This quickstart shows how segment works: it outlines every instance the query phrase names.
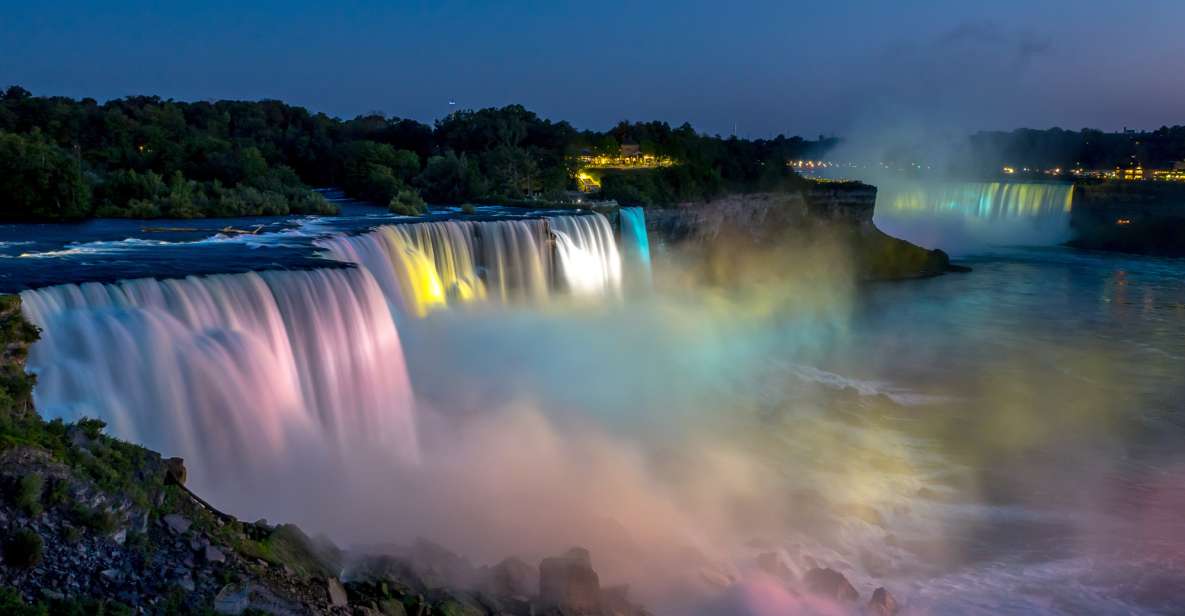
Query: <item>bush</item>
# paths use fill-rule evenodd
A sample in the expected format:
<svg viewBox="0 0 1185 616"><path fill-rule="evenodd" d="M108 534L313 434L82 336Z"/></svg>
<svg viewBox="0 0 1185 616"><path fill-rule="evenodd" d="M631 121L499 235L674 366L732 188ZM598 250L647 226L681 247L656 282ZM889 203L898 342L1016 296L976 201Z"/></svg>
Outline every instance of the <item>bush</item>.
<svg viewBox="0 0 1185 616"><path fill-rule="evenodd" d="M405 186L398 189L389 201L388 208L392 213L410 216L417 216L427 213L427 208L425 202L415 190Z"/></svg>
<svg viewBox="0 0 1185 616"><path fill-rule="evenodd" d="M3 547L4 559L5 564L12 567L25 568L34 566L40 563L42 559L43 542L41 538L35 531L28 529L20 529L11 535L5 542Z"/></svg>
<svg viewBox="0 0 1185 616"><path fill-rule="evenodd" d="M24 476L19 480L16 501L17 506L29 516L34 517L42 513L42 505L41 501L43 493L44 480L41 474L33 472Z"/></svg>
<svg viewBox="0 0 1185 616"><path fill-rule="evenodd" d="M48 613L44 606L30 606L25 603L20 595L16 590L9 588L0 588L0 613L9 616L46 616Z"/></svg>
<svg viewBox="0 0 1185 616"><path fill-rule="evenodd" d="M106 510L94 509L84 506L80 504L75 506L70 516L74 523L84 527L88 528L101 535L108 535L113 533L117 529L118 521L114 513Z"/></svg>

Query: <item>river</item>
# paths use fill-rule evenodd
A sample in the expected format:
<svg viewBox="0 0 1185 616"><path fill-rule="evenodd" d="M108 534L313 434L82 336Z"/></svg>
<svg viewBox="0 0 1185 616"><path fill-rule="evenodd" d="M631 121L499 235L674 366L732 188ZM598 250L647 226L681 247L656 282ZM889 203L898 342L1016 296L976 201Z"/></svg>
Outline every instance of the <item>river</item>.
<svg viewBox="0 0 1185 616"><path fill-rule="evenodd" d="M218 229L259 221L209 221L185 238L144 231L138 223L99 221L83 227L10 226L1 230L0 278L8 291L26 290L26 312L46 330L29 361L41 379L35 397L41 413L64 418L98 414L121 436L188 459L197 490L238 515L294 521L348 543L374 544L428 537L484 563L515 553L534 559L574 544L589 546L603 580L629 582L661 613L826 609L766 590L754 562L771 553L797 576L815 563L842 570L863 594L886 585L912 613L1152 613L1173 611L1185 574L1185 261L1063 249L1066 194L1058 189L971 186L881 193L876 224L906 239L947 250L974 271L923 280L857 286L840 276L788 275L783 284L731 294L663 282L664 269L627 263L638 255L665 257L642 236L619 248L596 216L518 215L500 208L483 209L473 220L412 228L375 227L402 220L352 204L338 218L269 219L260 235L221 235ZM229 275L165 283L153 279L213 273ZM560 231L553 257L545 229Z"/></svg>

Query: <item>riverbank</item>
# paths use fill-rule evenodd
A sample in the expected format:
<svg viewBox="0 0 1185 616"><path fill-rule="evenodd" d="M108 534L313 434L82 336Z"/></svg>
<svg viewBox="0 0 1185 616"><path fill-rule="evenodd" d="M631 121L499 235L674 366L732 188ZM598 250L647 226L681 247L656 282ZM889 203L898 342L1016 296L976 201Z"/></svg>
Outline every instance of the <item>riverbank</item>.
<svg viewBox="0 0 1185 616"><path fill-rule="evenodd" d="M1068 243L1071 247L1163 256L1185 256L1185 185L1178 183L1154 182L1109 182L1093 184L1075 184L1070 223L1073 237Z"/></svg>

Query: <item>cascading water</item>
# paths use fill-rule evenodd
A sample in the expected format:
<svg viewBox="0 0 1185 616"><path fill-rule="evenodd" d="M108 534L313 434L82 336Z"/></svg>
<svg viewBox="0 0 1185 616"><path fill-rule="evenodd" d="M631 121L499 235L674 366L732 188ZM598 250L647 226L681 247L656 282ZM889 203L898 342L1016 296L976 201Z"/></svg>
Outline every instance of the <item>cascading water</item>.
<svg viewBox="0 0 1185 616"><path fill-rule="evenodd" d="M649 284L651 276L651 260L649 240L646 228L645 214L642 207L624 207L619 209L622 259L629 271L631 278L639 280L645 285Z"/></svg>
<svg viewBox="0 0 1185 616"><path fill-rule="evenodd" d="M393 306L403 313L419 316L449 304L488 299L505 303L517 301L541 302L551 296L554 279L574 295L597 295L617 293L621 283L621 258L608 220L601 214L494 221L443 221L384 226L363 235L330 237L317 243L333 259L356 264L372 272ZM554 236L558 261L554 263L550 234Z"/></svg>
<svg viewBox="0 0 1185 616"><path fill-rule="evenodd" d="M883 182L879 187L875 218L876 224L887 233L934 248L961 252L989 245L1047 245L1060 243L1068 239L1070 213L1073 196L1073 184L992 182L988 183L938 183L926 184Z"/></svg>
<svg viewBox="0 0 1185 616"><path fill-rule="evenodd" d="M570 216L550 218L551 228L556 240L556 248L565 288L574 295L589 296L612 294L620 292L622 276L621 258L608 220L599 213L587 216Z"/></svg>
<svg viewBox="0 0 1185 616"><path fill-rule="evenodd" d="M141 279L109 284L64 285L22 292L23 312L44 332L31 351L27 365L39 376L34 398L41 414L71 420L87 416L106 420L117 436L190 460L197 484L206 486L244 471L280 464L310 447L329 450L369 443L408 463L418 459L411 390L396 327L378 284L366 270L346 268L221 275L170 280Z"/></svg>

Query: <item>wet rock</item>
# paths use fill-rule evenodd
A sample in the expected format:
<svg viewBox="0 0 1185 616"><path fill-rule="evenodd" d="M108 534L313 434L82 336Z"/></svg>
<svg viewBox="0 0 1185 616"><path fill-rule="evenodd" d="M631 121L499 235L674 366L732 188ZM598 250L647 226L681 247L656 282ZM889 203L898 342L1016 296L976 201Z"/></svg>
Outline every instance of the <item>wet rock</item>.
<svg viewBox="0 0 1185 616"><path fill-rule="evenodd" d="M630 616L643 613L643 610L630 601L628 585L620 585L604 589L601 594L602 614L605 616Z"/></svg>
<svg viewBox="0 0 1185 616"><path fill-rule="evenodd" d="M225 563L226 557L222 550L212 545L207 545L204 549L204 558L207 563L219 563L217 564Z"/></svg>
<svg viewBox="0 0 1185 616"><path fill-rule="evenodd" d="M265 613L277 615L292 615L308 613L308 609L278 596L268 588L252 583L240 585L226 585L217 594L214 601L214 611L219 614L229 614L234 615L241 614L250 609Z"/></svg>
<svg viewBox="0 0 1185 616"><path fill-rule="evenodd" d="M327 579L327 593L330 605L334 607L345 607L349 604L345 589L339 580L335 577L331 577Z"/></svg>
<svg viewBox="0 0 1185 616"><path fill-rule="evenodd" d="M829 568L816 568L807 571L803 578L804 585L808 592L818 596L845 601L856 601L860 595L843 574Z"/></svg>
<svg viewBox="0 0 1185 616"><path fill-rule="evenodd" d="M392 599L379 601L378 606L379 612L384 616L408 616L407 611L402 602Z"/></svg>
<svg viewBox="0 0 1185 616"><path fill-rule="evenodd" d="M164 460L165 470L165 479L167 483L184 486L187 479L187 471L182 458L177 457L173 457Z"/></svg>
<svg viewBox="0 0 1185 616"><path fill-rule="evenodd" d="M485 590L494 596L517 597L531 597L537 594L539 575L538 569L517 558L511 557L504 560L484 571L483 585Z"/></svg>
<svg viewBox="0 0 1185 616"><path fill-rule="evenodd" d="M883 587L879 587L873 593L871 598L866 607L866 612L872 616L893 616L897 614L899 607L894 597Z"/></svg>
<svg viewBox="0 0 1185 616"><path fill-rule="evenodd" d="M177 514L167 514L163 519L167 527L175 533L179 534L183 534L187 532L193 523L186 518Z"/></svg>
<svg viewBox="0 0 1185 616"><path fill-rule="evenodd" d="M585 548L571 548L564 556L545 558L540 565L540 603L543 609L558 609L566 615L596 614L600 612L601 594L598 576L591 566L591 556Z"/></svg>

